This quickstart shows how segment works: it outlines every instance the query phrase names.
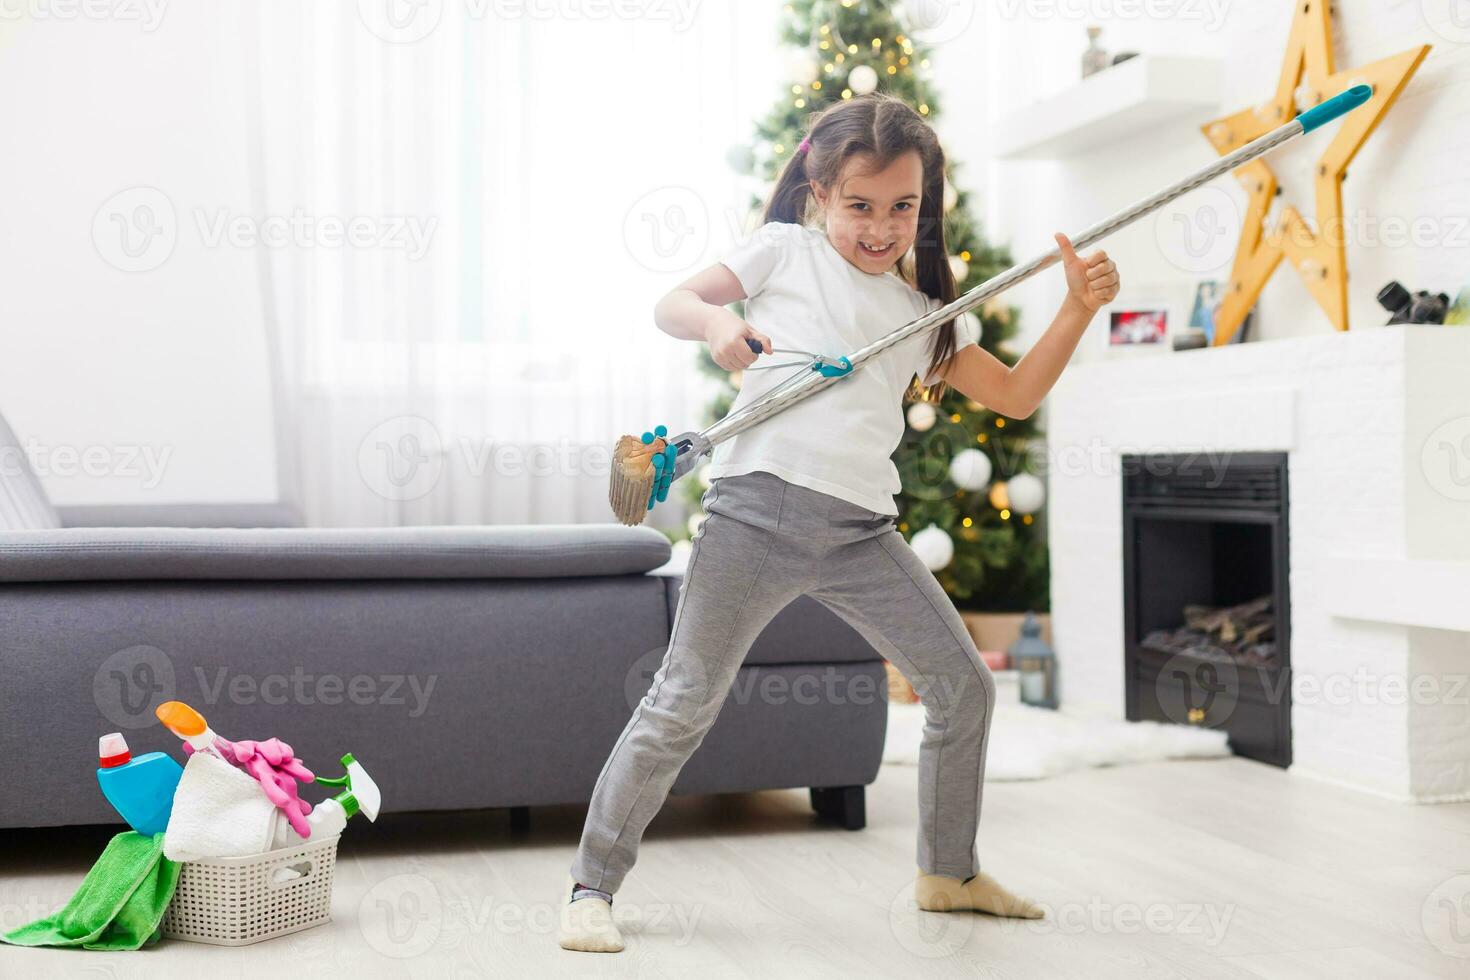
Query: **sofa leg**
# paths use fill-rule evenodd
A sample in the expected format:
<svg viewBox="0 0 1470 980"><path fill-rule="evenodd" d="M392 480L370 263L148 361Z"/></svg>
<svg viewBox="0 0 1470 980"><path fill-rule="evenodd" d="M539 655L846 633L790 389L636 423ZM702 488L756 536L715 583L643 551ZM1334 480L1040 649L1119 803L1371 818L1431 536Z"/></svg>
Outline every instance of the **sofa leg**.
<svg viewBox="0 0 1470 980"><path fill-rule="evenodd" d="M834 787L810 787L810 795L813 808L821 818L832 820L849 830L860 830L866 825L865 806L865 787L860 785Z"/></svg>
<svg viewBox="0 0 1470 980"><path fill-rule="evenodd" d="M513 833L526 833L529 829L530 814L528 806L514 806L509 808L510 812L510 828Z"/></svg>

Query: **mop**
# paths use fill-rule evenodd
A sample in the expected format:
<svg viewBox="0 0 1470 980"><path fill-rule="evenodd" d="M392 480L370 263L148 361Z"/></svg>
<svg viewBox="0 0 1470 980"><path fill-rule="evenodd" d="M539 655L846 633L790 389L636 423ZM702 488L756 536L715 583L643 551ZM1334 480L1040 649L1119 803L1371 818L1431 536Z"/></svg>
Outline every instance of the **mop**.
<svg viewBox="0 0 1470 980"><path fill-rule="evenodd" d="M671 437L663 424L639 437L624 434L615 445L610 475L609 502L617 518L626 525L638 525L657 502L664 500L673 481L686 473L715 446L859 370L867 361L915 335L927 333L1060 261L1060 248L1055 249L993 277L953 301L838 359L811 354L809 363L756 400L702 430L687 431ZM1365 104L1374 92L1370 85L1357 85L1327 100L1162 191L1139 202L1071 238L1075 250L1080 251L1202 185ZM754 353L763 351L758 342L746 339Z"/></svg>

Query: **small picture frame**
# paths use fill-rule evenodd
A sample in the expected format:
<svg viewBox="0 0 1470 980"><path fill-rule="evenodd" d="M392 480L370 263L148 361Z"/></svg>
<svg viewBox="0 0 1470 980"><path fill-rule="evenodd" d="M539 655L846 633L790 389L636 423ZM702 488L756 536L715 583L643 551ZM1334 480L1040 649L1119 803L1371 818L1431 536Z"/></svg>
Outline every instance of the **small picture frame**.
<svg viewBox="0 0 1470 980"><path fill-rule="evenodd" d="M1215 324L1215 318L1222 296L1221 284L1215 280L1204 280L1197 284L1189 325L1190 328L1202 331L1207 346L1213 343Z"/></svg>
<svg viewBox="0 0 1470 980"><path fill-rule="evenodd" d="M1108 345L1110 349L1146 347L1158 347L1164 345L1169 335L1170 310L1166 303L1140 305L1125 309L1113 309L1109 311Z"/></svg>

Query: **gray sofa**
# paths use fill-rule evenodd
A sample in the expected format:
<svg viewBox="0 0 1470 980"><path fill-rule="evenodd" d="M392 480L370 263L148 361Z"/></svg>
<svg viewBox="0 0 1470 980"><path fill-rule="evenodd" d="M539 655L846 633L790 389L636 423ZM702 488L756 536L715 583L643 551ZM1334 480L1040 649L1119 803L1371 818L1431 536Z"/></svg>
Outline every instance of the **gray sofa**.
<svg viewBox="0 0 1470 980"><path fill-rule="evenodd" d="M670 547L658 531L615 525L307 529L282 506L52 509L0 420L0 453L11 447L0 475L0 532L0 752L6 762L0 828L115 822L93 776L97 735L122 730L135 755L158 749L179 755L178 741L154 720L153 706L173 697L195 705L226 738L283 738L319 773L338 774L337 757L351 750L383 786L388 811L508 807L520 827L534 805L586 803L610 749L663 659L681 578L649 572L668 562ZM820 604L804 596L781 612L754 645L714 726L673 785L677 795L809 786L816 814L854 829L863 825L863 787L877 776L888 714L883 661L860 636Z"/></svg>

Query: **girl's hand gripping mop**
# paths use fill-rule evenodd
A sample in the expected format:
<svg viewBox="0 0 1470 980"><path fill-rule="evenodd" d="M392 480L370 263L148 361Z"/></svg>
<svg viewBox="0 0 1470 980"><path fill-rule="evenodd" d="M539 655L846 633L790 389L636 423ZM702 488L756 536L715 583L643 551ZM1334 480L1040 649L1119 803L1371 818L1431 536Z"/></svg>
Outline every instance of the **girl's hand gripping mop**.
<svg viewBox="0 0 1470 980"><path fill-rule="evenodd" d="M655 503L665 499L672 481L688 472L699 457L707 454L715 445L766 419L859 369L869 360L910 337L936 328L1058 262L1061 250L1055 249L988 280L946 305L919 318L841 359L814 358L810 371L805 371L701 431L689 431L670 437L662 424L639 437L621 436L614 449L608 501L619 520L628 525L638 525ZM1366 103L1373 94L1371 85L1357 85L1326 101L1158 193L1072 237L1073 248L1080 251L1194 189ZM759 345L751 342L753 351L760 351Z"/></svg>

